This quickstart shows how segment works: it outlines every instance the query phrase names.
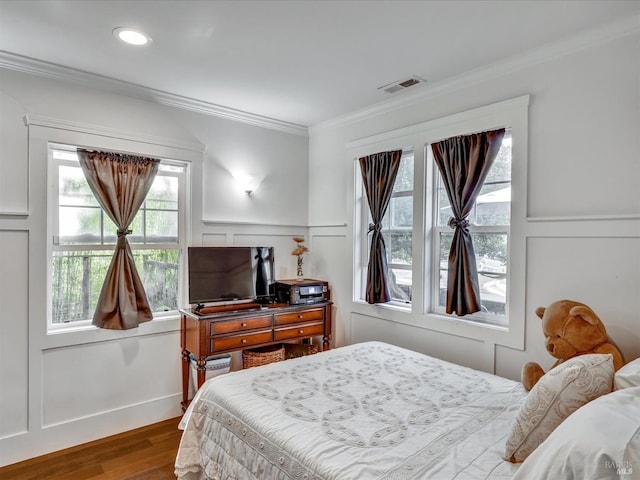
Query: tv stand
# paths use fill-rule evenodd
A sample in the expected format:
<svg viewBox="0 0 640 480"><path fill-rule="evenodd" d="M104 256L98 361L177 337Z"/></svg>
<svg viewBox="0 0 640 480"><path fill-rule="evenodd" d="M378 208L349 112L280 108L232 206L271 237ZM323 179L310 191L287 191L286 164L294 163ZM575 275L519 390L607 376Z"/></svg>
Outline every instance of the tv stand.
<svg viewBox="0 0 640 480"><path fill-rule="evenodd" d="M331 314L332 302L324 301L315 304L293 305L272 302L265 304L256 302L211 306L197 306L192 309L181 309L182 386L183 394L181 405L184 412L190 401L188 397L190 358L190 354L197 358L197 388L204 384L206 373L206 358L221 353L228 353L245 349L296 341L316 336L322 336L322 350L329 350L332 328Z"/></svg>

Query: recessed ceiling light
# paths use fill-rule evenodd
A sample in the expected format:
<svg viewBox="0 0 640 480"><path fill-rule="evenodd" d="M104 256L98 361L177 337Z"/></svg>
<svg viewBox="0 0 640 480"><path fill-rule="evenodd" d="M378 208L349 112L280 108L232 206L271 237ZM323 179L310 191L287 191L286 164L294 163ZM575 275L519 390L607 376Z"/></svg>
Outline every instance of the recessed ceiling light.
<svg viewBox="0 0 640 480"><path fill-rule="evenodd" d="M131 45L142 46L146 45L151 43L152 38L147 35L139 30L129 27L118 27L113 30L113 35L120 40Z"/></svg>

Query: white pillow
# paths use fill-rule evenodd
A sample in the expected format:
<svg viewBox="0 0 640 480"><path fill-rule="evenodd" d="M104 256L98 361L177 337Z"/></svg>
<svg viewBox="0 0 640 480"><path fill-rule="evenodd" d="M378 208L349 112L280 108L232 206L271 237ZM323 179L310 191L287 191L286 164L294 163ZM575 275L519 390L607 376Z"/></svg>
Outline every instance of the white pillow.
<svg viewBox="0 0 640 480"><path fill-rule="evenodd" d="M512 480L554 480L558 479L569 480L595 479L602 480L630 480L640 478L640 387L632 387L602 396L579 409L565 420L522 464Z"/></svg>
<svg viewBox="0 0 640 480"><path fill-rule="evenodd" d="M617 371L614 376L614 386L616 390L638 386L640 386L640 357L626 364Z"/></svg>
<svg viewBox="0 0 640 480"><path fill-rule="evenodd" d="M604 394L611 392L614 372L612 355L588 354L570 359L547 372L534 386L526 397L517 417L513 422L506 443L505 460L516 463L524 461L530 453L534 451L560 423L572 413L586 403Z"/></svg>

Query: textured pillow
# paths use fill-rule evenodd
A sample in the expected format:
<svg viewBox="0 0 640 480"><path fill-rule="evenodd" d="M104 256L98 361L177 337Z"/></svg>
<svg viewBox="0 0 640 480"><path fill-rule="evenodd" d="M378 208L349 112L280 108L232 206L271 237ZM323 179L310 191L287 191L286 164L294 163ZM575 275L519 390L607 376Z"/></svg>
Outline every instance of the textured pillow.
<svg viewBox="0 0 640 480"><path fill-rule="evenodd" d="M555 480L559 479L570 480L596 479L601 480L630 480L640 478L640 387L631 387L602 396L581 408L564 421L522 464L512 480Z"/></svg>
<svg viewBox="0 0 640 480"><path fill-rule="evenodd" d="M640 386L640 358L632 361L625 365L616 372L614 376L614 386L616 390Z"/></svg>
<svg viewBox="0 0 640 480"><path fill-rule="evenodd" d="M505 461L515 462L523 462L532 451L546 439L549 434L568 416L583 405L604 394L611 392L614 372L612 355L588 354L569 359L545 374L534 386L525 399L517 417L513 422L506 443Z"/></svg>

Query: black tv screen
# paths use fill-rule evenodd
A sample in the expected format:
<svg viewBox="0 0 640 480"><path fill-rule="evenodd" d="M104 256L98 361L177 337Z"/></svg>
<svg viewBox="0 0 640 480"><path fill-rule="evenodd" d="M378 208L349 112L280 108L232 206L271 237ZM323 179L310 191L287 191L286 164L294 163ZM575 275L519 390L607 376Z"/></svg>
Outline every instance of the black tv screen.
<svg viewBox="0 0 640 480"><path fill-rule="evenodd" d="M273 247L188 247L188 259L189 303L198 305L206 303L233 302L251 300L264 301L269 299L270 286L274 281L275 272L273 251Z"/></svg>

